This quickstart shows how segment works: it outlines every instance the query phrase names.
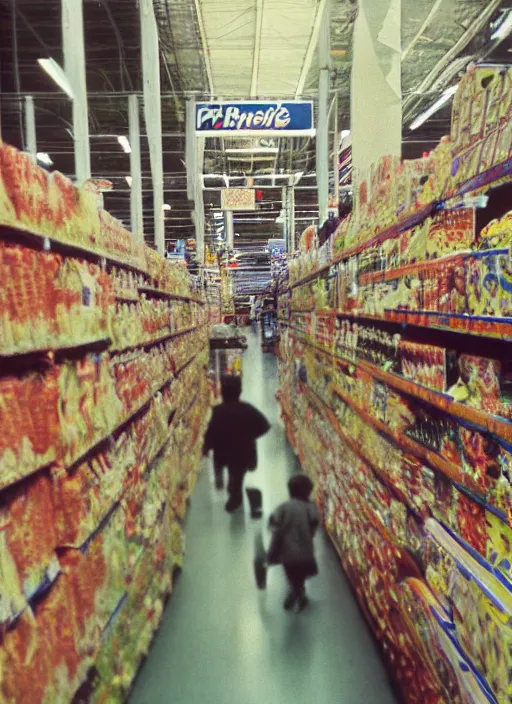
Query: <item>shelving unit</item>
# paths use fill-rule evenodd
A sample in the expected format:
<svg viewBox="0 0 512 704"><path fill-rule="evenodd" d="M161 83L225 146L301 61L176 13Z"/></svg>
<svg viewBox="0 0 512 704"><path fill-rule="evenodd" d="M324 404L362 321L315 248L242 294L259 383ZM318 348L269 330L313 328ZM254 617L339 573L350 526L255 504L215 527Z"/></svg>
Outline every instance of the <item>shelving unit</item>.
<svg viewBox="0 0 512 704"><path fill-rule="evenodd" d="M0 143L0 357L0 418L3 430L0 445L0 641L0 700L61 701L122 701L160 623L164 601L172 591L174 570L181 565L183 554L183 520L199 463L203 430L209 404L207 309L183 266L165 260L141 244L106 212L98 210L92 194L77 189L59 173L50 175L32 164L28 157ZM18 177L15 190L5 166Z"/></svg>
<svg viewBox="0 0 512 704"><path fill-rule="evenodd" d="M326 527L405 702L510 702L512 686L508 657L512 601L512 400L508 394L512 332L511 213L477 231L474 207L481 205L477 196L512 179L510 87L512 71L489 66L471 70L461 84L455 101L450 142L445 140L422 163L385 160L374 168L368 202L363 202L325 246L289 262L289 282L280 289L278 316L281 334L279 354L280 398L286 430L302 465L316 480L318 501ZM459 119L461 112L479 123L469 132ZM488 110L492 98L501 100L499 110ZM485 146L492 140L499 145L490 155Z"/></svg>

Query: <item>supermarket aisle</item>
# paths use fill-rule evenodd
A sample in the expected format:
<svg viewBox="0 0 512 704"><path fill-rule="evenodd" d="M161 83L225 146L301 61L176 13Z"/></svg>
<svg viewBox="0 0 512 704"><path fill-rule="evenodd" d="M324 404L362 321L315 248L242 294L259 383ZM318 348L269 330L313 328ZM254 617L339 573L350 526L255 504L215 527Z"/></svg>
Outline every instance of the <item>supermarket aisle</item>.
<svg viewBox="0 0 512 704"><path fill-rule="evenodd" d="M148 659L140 673L130 700L131 704L275 704L319 702L353 704L391 704L396 701L369 632L358 609L334 551L322 534L317 540L320 575L309 583L310 607L298 616L281 609L286 587L279 567L270 570L267 592L257 592L252 575L253 532L260 522L250 520L247 507L231 516L224 512L225 493L214 491L210 467L200 477L193 497L186 528L187 542L184 569L169 603ZM274 427L259 444L259 470L248 476L247 484L263 489L266 516L286 495L287 477L296 469L296 460L286 441L275 399L277 375L274 357L260 353L259 338L250 335L250 346L244 357L243 398L252 402L266 414Z"/></svg>

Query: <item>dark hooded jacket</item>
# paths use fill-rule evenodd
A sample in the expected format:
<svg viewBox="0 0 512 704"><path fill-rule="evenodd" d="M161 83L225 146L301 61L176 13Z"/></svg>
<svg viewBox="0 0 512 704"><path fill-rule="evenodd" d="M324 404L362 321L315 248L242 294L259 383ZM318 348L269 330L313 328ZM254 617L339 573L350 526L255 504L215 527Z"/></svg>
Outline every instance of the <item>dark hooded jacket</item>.
<svg viewBox="0 0 512 704"><path fill-rule="evenodd" d="M269 430L270 426L264 415L250 404L234 398L224 398L223 402L215 407L205 436L204 449L205 454L210 450L214 451L215 464L243 471L255 469L257 465L256 439L264 435Z"/></svg>

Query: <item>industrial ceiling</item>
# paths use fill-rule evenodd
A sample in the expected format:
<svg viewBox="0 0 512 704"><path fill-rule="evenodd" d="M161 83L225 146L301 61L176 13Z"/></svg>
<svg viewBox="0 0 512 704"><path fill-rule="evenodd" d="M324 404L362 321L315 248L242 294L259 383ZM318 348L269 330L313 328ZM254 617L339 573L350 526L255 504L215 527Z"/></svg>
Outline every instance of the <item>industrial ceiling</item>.
<svg viewBox="0 0 512 704"><path fill-rule="evenodd" d="M166 212L166 238L187 237L193 233L192 206L187 199L185 159L185 103L188 98L316 98L318 75L317 43L319 19L325 0L154 0L161 45L161 73L164 177L164 198L172 209ZM449 106L416 131L409 130L410 121L429 104L475 59L509 63L511 56L508 43L491 40L493 23L510 4L510 0L402 0L402 84L404 117L403 154L412 158L433 147L449 127ZM128 134L128 95L136 91L142 103L141 42L137 0L84 0L84 11L92 170L93 176L112 180L115 189L106 195L105 206L128 225L129 219L129 157L120 147L116 136ZM51 155L55 169L74 176L71 106L69 100L41 70L36 60L50 56L62 65L61 12L59 0L0 0L1 132L3 140L24 149L23 96L35 96L38 149ZM304 173L296 193L296 232L314 219L317 206L314 176L314 139L279 139L271 156L230 157L228 140L207 139L205 154L205 173L256 177L270 173ZM355 0L331 0L331 91L337 98L338 129L350 129L351 34L358 7ZM235 227L244 241L278 235L281 228L275 221L280 209L280 187L264 189L258 212L235 218ZM152 238L153 222L149 151L141 108L144 227L149 242ZM206 222L210 213L219 206L219 190L205 191ZM211 180L210 188L221 187Z"/></svg>

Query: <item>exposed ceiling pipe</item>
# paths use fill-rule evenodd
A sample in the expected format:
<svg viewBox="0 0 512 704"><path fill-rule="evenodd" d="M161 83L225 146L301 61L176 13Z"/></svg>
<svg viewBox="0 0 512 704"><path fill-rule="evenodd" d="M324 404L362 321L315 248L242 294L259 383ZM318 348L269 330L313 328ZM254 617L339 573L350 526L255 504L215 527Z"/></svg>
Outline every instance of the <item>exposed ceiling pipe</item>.
<svg viewBox="0 0 512 704"><path fill-rule="evenodd" d="M295 97L300 98L303 93L306 80L310 70L318 42L319 34L327 0L320 0L318 5L317 12L311 34L309 43L302 68L297 87Z"/></svg>
<svg viewBox="0 0 512 704"><path fill-rule="evenodd" d="M201 40L203 49L203 53L207 76L210 95L212 98L214 94L214 88L209 51L204 23L200 4L200 0L194 0L198 23Z"/></svg>
<svg viewBox="0 0 512 704"><path fill-rule="evenodd" d="M185 119L184 109L183 108L176 93L174 84L165 53L161 48L161 56L163 60L164 66L166 73L171 89L175 106L177 119L180 123L184 123Z"/></svg>
<svg viewBox="0 0 512 704"><path fill-rule="evenodd" d="M424 32L431 22L439 9L444 0L436 0L425 20L416 34L407 47L402 51L401 57L402 63L412 50L423 34Z"/></svg>
<svg viewBox="0 0 512 704"><path fill-rule="evenodd" d="M125 74L128 82L128 86L130 90L133 90L133 85L131 79L131 77L126 65L124 50L123 41L116 22L109 5L108 0L101 0L109 19L118 47L120 70L121 90L125 90L124 78L123 74Z"/></svg>
<svg viewBox="0 0 512 704"><path fill-rule="evenodd" d="M469 43L485 26L494 13L500 6L502 0L489 0L487 6L483 8L481 13L478 17L444 56L434 67L425 78L417 89L404 101L403 108L404 117L408 116L407 110L411 107L411 103L417 100L418 94L421 95L428 92L445 66L455 59L458 55Z"/></svg>

